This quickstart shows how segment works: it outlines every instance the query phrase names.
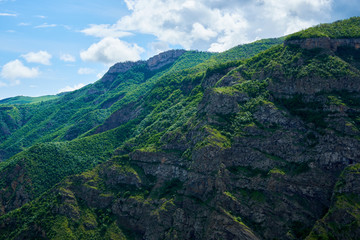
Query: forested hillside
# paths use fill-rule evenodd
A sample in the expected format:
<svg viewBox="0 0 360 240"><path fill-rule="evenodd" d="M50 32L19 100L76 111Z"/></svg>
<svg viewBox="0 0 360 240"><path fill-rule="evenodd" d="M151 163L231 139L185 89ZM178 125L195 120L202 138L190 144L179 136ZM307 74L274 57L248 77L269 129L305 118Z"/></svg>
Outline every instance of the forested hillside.
<svg viewBox="0 0 360 240"><path fill-rule="evenodd" d="M360 239L360 181L358 177L360 164L360 54L359 35L360 18L353 18L330 24L320 25L283 38L263 40L239 46L222 53L175 50L162 53L146 61L118 63L111 67L102 79L79 90L41 101L21 104L14 98L1 103L0 215L0 239L306 239Z"/></svg>

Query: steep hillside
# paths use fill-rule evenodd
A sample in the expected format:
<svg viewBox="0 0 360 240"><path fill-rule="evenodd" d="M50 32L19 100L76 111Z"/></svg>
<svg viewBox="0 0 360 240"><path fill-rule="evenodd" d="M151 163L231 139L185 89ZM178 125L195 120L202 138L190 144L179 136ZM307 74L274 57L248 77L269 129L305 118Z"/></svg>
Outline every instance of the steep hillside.
<svg viewBox="0 0 360 240"><path fill-rule="evenodd" d="M72 140L103 123L115 112L130 109L141 101L141 97L151 90L154 83L164 76L177 75L184 70L188 73L202 71L220 61L230 61L248 58L255 55L261 51L282 42L282 39L268 39L249 44L242 45L228 51L218 54L203 52L176 50L166 52L153 57L146 61L119 63L110 68L103 78L97 82L74 92L66 93L59 96L34 98L18 97L0 100L0 139L0 161L7 159L24 149L38 143L56 141ZM17 112L15 118L12 112ZM33 104L23 104L28 102Z"/></svg>
<svg viewBox="0 0 360 240"><path fill-rule="evenodd" d="M4 115L3 126L4 135L0 146L3 146L2 155L5 158L25 148L23 152L0 164L0 215L19 207L35 198L68 175L79 173L109 159L115 149L122 145L126 140L141 133L148 133L145 128L148 121L153 117L150 113L159 111L164 105L162 98L167 98L168 94L172 96L168 101L183 98L181 94L169 94L182 83L185 95L189 95L193 87L201 78L207 66L213 66L218 60L214 58L238 59L255 54L258 49L277 44L280 40L265 40L259 47L259 42L237 47L226 52L217 54L198 52L186 52L182 50L169 51L156 56L146 61L119 63L110 68L101 80L74 92L65 94L52 101L22 105L5 105L0 113ZM252 45L254 49L246 55L242 54L244 48L252 50ZM163 84L169 86L164 89ZM186 87L185 82L191 85Z"/></svg>
<svg viewBox="0 0 360 240"><path fill-rule="evenodd" d="M2 175L0 208L3 215L0 219L0 239L220 239L360 239L359 205L360 123L360 50L355 43L360 37L356 30L360 17L326 25L326 41L330 44L322 44L324 34L311 28L300 33L302 38L288 37L283 44L274 46L248 59L235 58L241 47L221 54L194 53L184 52L170 67L156 73L159 77L142 78L132 84L137 75L148 76L149 62L126 63L114 66L104 78L92 86L102 86L114 95L98 103L113 110L94 126L74 135L73 140L61 143L52 142L33 146L4 162L0 170ZM81 96L85 98L92 94L85 88L63 97L69 102ZM336 30L352 33L341 37L341 45ZM101 92L94 95L102 99L109 95ZM202 60L192 58L193 54L202 55ZM77 100L69 109L84 103ZM123 91L117 86L128 86ZM52 136L49 140L60 139ZM71 172L80 174L70 176Z"/></svg>

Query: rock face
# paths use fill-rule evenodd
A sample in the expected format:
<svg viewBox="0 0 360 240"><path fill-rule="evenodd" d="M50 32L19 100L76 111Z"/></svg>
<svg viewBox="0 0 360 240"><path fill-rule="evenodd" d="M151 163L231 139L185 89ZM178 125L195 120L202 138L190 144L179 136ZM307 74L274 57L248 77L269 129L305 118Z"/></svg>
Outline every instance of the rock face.
<svg viewBox="0 0 360 240"><path fill-rule="evenodd" d="M0 189L0 216L25 204L29 202L33 199L33 189L28 189L32 187L29 183L31 180L26 176L26 172L24 164L18 164L12 168L9 168L8 171L2 172L0 177L7 187Z"/></svg>
<svg viewBox="0 0 360 240"><path fill-rule="evenodd" d="M126 105L117 111L115 112L108 118L106 120L103 124L97 127L94 133L96 134L99 133L115 128L137 117L141 112L141 107L137 106L135 102Z"/></svg>
<svg viewBox="0 0 360 240"><path fill-rule="evenodd" d="M124 73L136 66L140 66L141 65L146 64L146 68L150 71L155 71L169 64L171 64L175 61L183 54L187 51L183 50L170 50L165 52L164 52L157 55L151 58L146 61L142 61L130 62L130 61L118 63L112 66L109 70L103 77L101 80L103 82L111 82L116 78L119 73Z"/></svg>
<svg viewBox="0 0 360 240"><path fill-rule="evenodd" d="M360 239L360 209L358 203L360 199L360 192L359 163L354 165L350 166L345 169L336 185L331 206L327 214L320 220L316 223L312 231L307 239L324 239L328 238L343 239Z"/></svg>
<svg viewBox="0 0 360 240"><path fill-rule="evenodd" d="M132 62L128 61L126 62L118 63L112 66L108 71L103 77L101 80L103 82L110 82L114 80L117 76L119 73L123 73L131 69L132 67L137 66L138 66L145 63L145 61L140 61Z"/></svg>
<svg viewBox="0 0 360 240"><path fill-rule="evenodd" d="M185 50L171 50L164 52L157 55L151 58L147 61L147 66L150 71L153 71L161 68L173 62L186 52Z"/></svg>
<svg viewBox="0 0 360 240"><path fill-rule="evenodd" d="M301 94L312 95L320 92L341 91L360 92L359 69L359 64L353 61L351 65L341 59L333 63L331 58L337 55L344 59L348 57L357 60L360 53L360 38L346 39L316 38L309 38L300 40L289 40L284 42L284 46L288 46L295 56L298 50L290 48L295 45L300 46L301 50L306 52L311 56L311 49L317 49L317 54L320 58L310 59L300 58L293 68L291 73L285 71L279 66L274 66L270 72L262 72L262 74L273 79L269 87L273 93L280 97L285 97L296 94ZM322 60L320 56L327 57L328 73L317 72L316 69L325 68L321 64ZM313 65L308 65L309 61L313 61ZM329 67L333 64L334 67Z"/></svg>
<svg viewBox="0 0 360 240"><path fill-rule="evenodd" d="M298 40L289 40L284 42L284 46L291 45L298 45L302 48L307 49L311 49L318 48L327 49L335 52L340 47L347 47L356 49L360 49L360 40L359 38L349 39L333 39L326 37L322 37L324 38L309 38Z"/></svg>

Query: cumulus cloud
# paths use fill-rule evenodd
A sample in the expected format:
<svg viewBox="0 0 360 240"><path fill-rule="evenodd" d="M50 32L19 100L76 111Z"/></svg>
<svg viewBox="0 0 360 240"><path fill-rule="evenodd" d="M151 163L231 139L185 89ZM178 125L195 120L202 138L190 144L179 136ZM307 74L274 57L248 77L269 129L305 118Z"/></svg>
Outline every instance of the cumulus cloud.
<svg viewBox="0 0 360 240"><path fill-rule="evenodd" d="M130 31L139 31L143 33L154 35L161 41L173 44L181 44L185 49L196 48L208 48L211 43L218 43L218 48L224 45L224 37L229 41L235 39L228 36L237 35L236 42L229 42L228 45L233 45L247 41L246 31L248 27L248 23L244 16L241 8L236 9L230 8L213 8L210 2L204 0L198 1L183 1L177 0L166 3L153 0L147 1L141 0L132 1L133 11L131 15L122 18L114 25L120 29Z"/></svg>
<svg viewBox="0 0 360 240"><path fill-rule="evenodd" d="M260 38L277 37L300 30L330 19L332 0L257 0L253 1L247 0L231 0L225 1L213 0L125 0L126 6L131 13L121 18L112 25L93 25L89 28L83 30L84 33L100 37L111 36L121 37L120 33L127 32L147 34L155 36L158 42L163 42L174 45L180 45L186 49L194 48L202 50L222 51L239 44L250 42Z"/></svg>
<svg viewBox="0 0 360 240"><path fill-rule="evenodd" d="M140 59L140 54L145 50L136 44L130 44L126 42L120 40L116 38L107 37L103 39L97 43L93 44L86 50L81 52L80 55L81 59L85 61L100 62L107 64L112 64L117 62L130 61L135 61Z"/></svg>
<svg viewBox="0 0 360 240"><path fill-rule="evenodd" d="M19 79L26 78L33 78L37 77L40 73L38 69L36 68L31 68L24 66L22 62L20 60L16 59L16 60L9 62L2 67L1 73L1 77L5 79L10 80L12 86L13 85L17 85L20 83Z"/></svg>
<svg viewBox="0 0 360 240"><path fill-rule="evenodd" d="M76 61L75 57L70 54L61 54L60 56L60 60L64 61L65 62L74 62Z"/></svg>
<svg viewBox="0 0 360 240"><path fill-rule="evenodd" d="M58 93L67 92L75 91L76 90L81 88L85 86L85 84L81 83L78 84L73 86L67 86L59 90Z"/></svg>
<svg viewBox="0 0 360 240"><path fill-rule="evenodd" d="M52 57L52 55L45 51L41 51L37 52L30 52L26 54L22 55L21 55L27 62L32 63L39 63L45 65L51 65L50 60Z"/></svg>
<svg viewBox="0 0 360 240"><path fill-rule="evenodd" d="M95 72L95 70L90 68L79 68L78 70L78 74L83 75L94 74Z"/></svg>

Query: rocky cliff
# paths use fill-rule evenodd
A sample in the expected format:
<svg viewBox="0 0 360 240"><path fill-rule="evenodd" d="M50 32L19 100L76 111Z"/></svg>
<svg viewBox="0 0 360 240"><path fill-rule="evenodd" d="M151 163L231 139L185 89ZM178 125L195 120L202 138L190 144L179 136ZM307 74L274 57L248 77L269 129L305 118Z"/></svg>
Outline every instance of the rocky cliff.
<svg viewBox="0 0 360 240"><path fill-rule="evenodd" d="M167 65L172 63L178 58L186 52L185 50L171 50L164 52L157 55L151 58L147 61L147 66L150 71L153 71L161 68Z"/></svg>
<svg viewBox="0 0 360 240"><path fill-rule="evenodd" d="M186 52L185 50L171 50L164 52L157 55L147 60L148 61L124 62L118 63L112 66L109 70L103 77L101 80L103 82L110 82L114 80L119 73L124 73L131 69L131 68L145 64L148 71L155 71L167 65L174 63L180 56Z"/></svg>
<svg viewBox="0 0 360 240"><path fill-rule="evenodd" d="M347 39L334 39L327 37L322 37L320 38L309 38L297 40L286 40L284 43L285 46L290 45L298 45L302 48L307 49L313 49L318 48L327 49L333 51L337 51L339 47L345 47L352 48L356 50L360 49L360 40L359 38Z"/></svg>

